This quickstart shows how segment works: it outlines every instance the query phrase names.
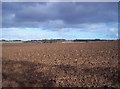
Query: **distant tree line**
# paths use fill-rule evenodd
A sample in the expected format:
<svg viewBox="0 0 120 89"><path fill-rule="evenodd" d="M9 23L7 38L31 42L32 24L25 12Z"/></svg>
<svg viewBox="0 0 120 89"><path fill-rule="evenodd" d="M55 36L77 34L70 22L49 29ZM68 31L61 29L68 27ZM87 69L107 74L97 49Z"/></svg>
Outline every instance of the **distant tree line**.
<svg viewBox="0 0 120 89"><path fill-rule="evenodd" d="M102 41L104 40L96 39L76 39L72 41L77 42L82 42L95 41Z"/></svg>
<svg viewBox="0 0 120 89"><path fill-rule="evenodd" d="M30 43L28 42L36 43L34 42L41 43L54 43L66 41L65 39L45 39L41 40L35 40L25 41L25 43Z"/></svg>
<svg viewBox="0 0 120 89"><path fill-rule="evenodd" d="M17 42L30 43L56 43L67 42L71 41L69 42L83 42L96 41L111 41L113 40L108 40L94 39L77 39L73 40L59 39L49 39L35 40L30 40L26 41L18 40L5 40L4 39L0 40L0 41L5 42ZM119 40L120 40L120 39L116 39Z"/></svg>
<svg viewBox="0 0 120 89"><path fill-rule="evenodd" d="M0 40L1 41L6 42L10 42L19 41L23 41L21 40L5 40L4 39Z"/></svg>

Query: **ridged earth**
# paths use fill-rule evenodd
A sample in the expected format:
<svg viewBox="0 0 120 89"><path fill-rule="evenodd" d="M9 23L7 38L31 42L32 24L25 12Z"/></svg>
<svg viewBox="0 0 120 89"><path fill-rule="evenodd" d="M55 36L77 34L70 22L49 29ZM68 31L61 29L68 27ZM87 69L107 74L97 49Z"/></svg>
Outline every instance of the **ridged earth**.
<svg viewBox="0 0 120 89"><path fill-rule="evenodd" d="M2 73L3 79L2 81L3 87L90 87L92 86L97 87L106 86L104 85L110 86L114 86L117 84L118 80L118 42L116 41L105 41L103 42L91 42L71 43L53 43L49 44L49 43L44 44L38 43L4 43L2 47Z"/></svg>

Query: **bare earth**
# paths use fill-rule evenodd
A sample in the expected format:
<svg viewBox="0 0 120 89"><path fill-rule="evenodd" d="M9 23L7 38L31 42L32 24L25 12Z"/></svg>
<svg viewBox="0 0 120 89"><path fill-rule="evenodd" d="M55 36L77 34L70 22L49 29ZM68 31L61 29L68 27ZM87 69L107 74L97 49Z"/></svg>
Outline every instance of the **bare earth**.
<svg viewBox="0 0 120 89"><path fill-rule="evenodd" d="M117 84L118 74L118 68L117 70L118 64L118 42L116 41L107 41L105 42L94 42L74 43L54 43L50 44L30 43L4 43L2 47L3 47L2 52L3 65L2 68L3 74L2 72L3 79L2 84L3 82L3 87L62 87L89 87L93 86L96 87L100 87L105 85L109 86L113 86Z"/></svg>

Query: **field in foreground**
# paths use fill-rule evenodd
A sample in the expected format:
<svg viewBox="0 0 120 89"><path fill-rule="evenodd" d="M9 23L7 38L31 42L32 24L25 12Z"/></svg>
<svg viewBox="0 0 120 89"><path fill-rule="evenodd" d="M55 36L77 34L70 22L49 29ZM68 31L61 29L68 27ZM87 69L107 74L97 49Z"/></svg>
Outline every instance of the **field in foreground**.
<svg viewBox="0 0 120 89"><path fill-rule="evenodd" d="M118 42L116 41L108 41L104 42L100 42L70 43L63 44L61 43L48 44L30 43L7 43L3 44L2 55L3 62L2 66L3 74L2 72L3 79L2 83L4 88L5 87L62 87L81 87L98 86L100 87L105 85L109 86L113 86L117 85L118 75L118 68L117 70L118 64Z"/></svg>

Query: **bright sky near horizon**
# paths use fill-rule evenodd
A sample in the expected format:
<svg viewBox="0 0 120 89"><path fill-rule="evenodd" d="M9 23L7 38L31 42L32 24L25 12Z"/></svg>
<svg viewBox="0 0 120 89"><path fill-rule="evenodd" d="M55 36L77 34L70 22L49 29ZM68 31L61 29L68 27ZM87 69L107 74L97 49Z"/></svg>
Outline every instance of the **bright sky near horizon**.
<svg viewBox="0 0 120 89"><path fill-rule="evenodd" d="M118 37L118 3L116 2L30 2L3 2L2 5L2 23L3 27L2 32L2 39L11 40L18 40L16 39L23 40L32 40L51 39L69 39L67 40L76 39L117 39Z"/></svg>

